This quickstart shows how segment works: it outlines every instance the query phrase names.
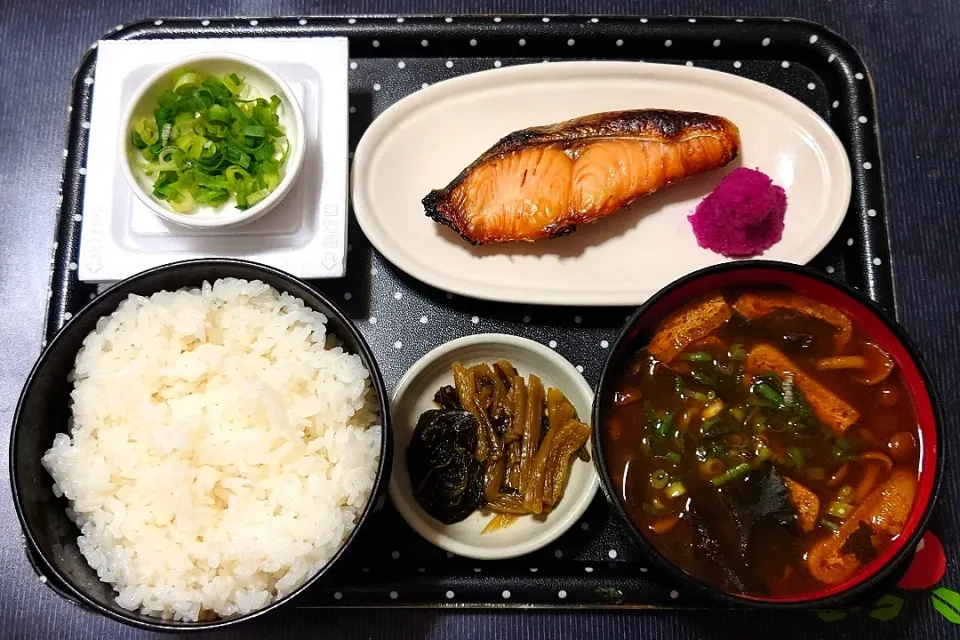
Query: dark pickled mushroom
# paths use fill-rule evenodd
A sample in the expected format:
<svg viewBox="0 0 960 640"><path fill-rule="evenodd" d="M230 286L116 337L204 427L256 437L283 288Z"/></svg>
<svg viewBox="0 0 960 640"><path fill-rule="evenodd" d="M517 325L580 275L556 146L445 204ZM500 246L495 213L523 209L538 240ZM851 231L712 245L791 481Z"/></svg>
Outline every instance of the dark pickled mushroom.
<svg viewBox="0 0 960 640"><path fill-rule="evenodd" d="M462 411L463 407L460 400L457 392L454 386L450 385L446 385L437 390L433 400L439 405L440 409L452 411Z"/></svg>
<svg viewBox="0 0 960 640"><path fill-rule="evenodd" d="M474 453L477 443L477 422L471 412L439 409L426 411L420 416L415 431L406 451L407 466L415 499L430 516L445 524L462 521L483 504L484 480L484 466L475 458Z"/></svg>

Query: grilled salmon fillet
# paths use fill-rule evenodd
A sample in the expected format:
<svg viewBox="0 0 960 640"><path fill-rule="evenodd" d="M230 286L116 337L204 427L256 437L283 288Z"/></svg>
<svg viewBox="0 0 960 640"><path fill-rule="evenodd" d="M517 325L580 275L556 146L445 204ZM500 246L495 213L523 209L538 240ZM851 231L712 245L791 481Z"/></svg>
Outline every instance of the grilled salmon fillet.
<svg viewBox="0 0 960 640"><path fill-rule="evenodd" d="M632 110L594 114L556 124L517 131L504 137L456 177L447 187L432 191L422 200L427 216L454 229L466 240L475 245L519 241L532 241L574 232L576 225L594 222L667 185L725 165L738 156L740 135L736 126L725 118L700 113L659 110Z"/></svg>

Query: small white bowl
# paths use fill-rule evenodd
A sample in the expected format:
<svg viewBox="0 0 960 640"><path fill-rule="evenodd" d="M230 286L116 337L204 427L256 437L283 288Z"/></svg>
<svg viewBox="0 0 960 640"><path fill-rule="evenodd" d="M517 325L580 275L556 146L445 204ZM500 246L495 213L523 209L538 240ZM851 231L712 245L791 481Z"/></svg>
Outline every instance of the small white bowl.
<svg viewBox="0 0 960 640"><path fill-rule="evenodd" d="M528 339L502 334L480 334L454 340L432 350L415 363L402 378L391 399L391 415L395 440L393 466L389 492L394 505L411 527L427 540L441 548L461 556L487 560L517 557L537 550L555 540L580 518L595 496L599 482L594 465L575 458L564 495L554 510L543 519L523 516L504 529L483 535L481 531L494 515L475 512L462 521L451 525L442 524L427 514L413 496L406 464L406 450L420 416L424 411L436 408L433 397L439 387L452 383L451 368L454 362L470 365L504 359L510 361L525 378L533 373L541 379L545 388L555 387L561 390L575 407L580 419L586 422L590 420L593 391L581 374L565 359L550 348Z"/></svg>
<svg viewBox="0 0 960 640"><path fill-rule="evenodd" d="M297 99L286 83L269 68L251 59L231 53L206 53L183 58L157 71L136 92L127 107L121 124L123 128L120 143L121 164L127 183L136 196L157 215L167 221L192 228L218 228L243 225L260 218L276 206L290 190L298 175L303 163L305 152L305 127L303 114ZM130 143L129 130L137 118L152 115L160 94L169 87L172 74L188 67L197 72L222 76L234 71L243 78L254 96L266 98L276 93L283 101L277 113L290 145L280 184L262 201L244 211L237 210L235 200L231 199L216 208L198 204L192 214L178 214L168 204L152 196L153 179L131 164L130 154L135 150Z"/></svg>

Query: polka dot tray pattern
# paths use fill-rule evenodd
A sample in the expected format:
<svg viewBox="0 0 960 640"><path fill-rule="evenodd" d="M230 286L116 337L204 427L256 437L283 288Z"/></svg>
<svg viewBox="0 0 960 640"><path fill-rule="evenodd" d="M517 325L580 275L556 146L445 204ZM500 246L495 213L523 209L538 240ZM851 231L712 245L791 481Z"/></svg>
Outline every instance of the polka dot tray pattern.
<svg viewBox="0 0 960 640"><path fill-rule="evenodd" d="M812 23L779 19L554 17L548 16L306 18L156 19L120 26L106 38L298 37L345 36L349 37L350 143L354 149L368 124L394 102L426 86L462 74L510 65L591 59L652 61L716 69L766 83L799 99L823 117L834 129L850 153L854 187L848 215L834 240L811 264L858 288L886 308L895 312L874 105L869 74L855 49L836 35ZM300 606L695 607L710 606L696 595L682 592L646 565L599 495L581 520L551 546L514 560L483 562L454 556L427 543L411 530L388 502L322 584L299 598ZM336 300L359 325L377 357L391 389L407 368L427 351L451 339L479 332L509 332L537 340L564 355L595 385L609 348L631 308L558 308L500 304L467 299L425 286L395 269L372 249L355 223L350 223L346 278L313 283ZM92 47L79 66L68 111L69 123L45 337L49 338L95 295L95 286L79 282L76 270L91 100L96 83L96 50ZM63 588L45 579L48 585L66 595Z"/></svg>

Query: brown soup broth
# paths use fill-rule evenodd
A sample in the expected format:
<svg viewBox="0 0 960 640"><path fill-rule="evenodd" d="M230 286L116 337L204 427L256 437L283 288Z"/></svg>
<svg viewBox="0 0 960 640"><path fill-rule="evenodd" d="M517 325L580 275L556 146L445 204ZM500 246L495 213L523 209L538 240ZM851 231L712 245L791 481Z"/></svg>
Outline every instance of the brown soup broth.
<svg viewBox="0 0 960 640"><path fill-rule="evenodd" d="M650 347L639 350L622 378L603 433L606 463L631 519L655 548L686 572L723 590L772 597L800 595L841 581L838 573L813 575L806 559L811 546L834 537L849 537L854 517L869 523L869 507L856 511L898 469L918 475L919 439L916 414L898 368L880 382L865 384L864 380L878 364L868 356L865 368L822 370L822 360L839 356L877 355L869 338L854 324L851 339L838 349L838 327L800 310L781 308L750 320L735 312L706 337L685 346L666 366L651 354ZM772 345L804 373L859 412L859 418L840 435L817 416L816 396L809 399L791 373L760 378L747 370L757 344ZM842 550L852 575L864 569L899 534L899 530L878 528L856 538ZM800 510L790 496L788 507L750 504L763 489L783 499L790 480L816 494L820 508ZM725 290L722 297L733 307L743 294L770 295L771 290ZM791 296L790 292L774 290L773 295ZM744 511L728 508L731 503L740 504Z"/></svg>

